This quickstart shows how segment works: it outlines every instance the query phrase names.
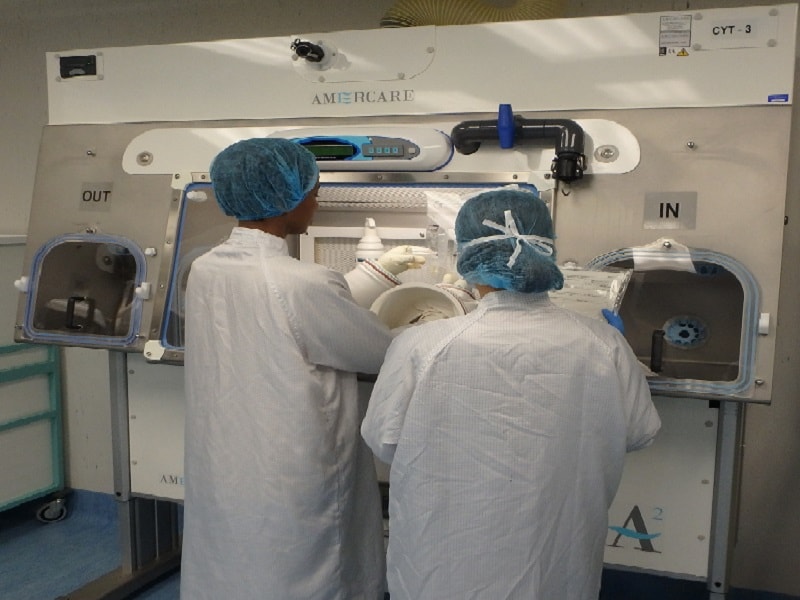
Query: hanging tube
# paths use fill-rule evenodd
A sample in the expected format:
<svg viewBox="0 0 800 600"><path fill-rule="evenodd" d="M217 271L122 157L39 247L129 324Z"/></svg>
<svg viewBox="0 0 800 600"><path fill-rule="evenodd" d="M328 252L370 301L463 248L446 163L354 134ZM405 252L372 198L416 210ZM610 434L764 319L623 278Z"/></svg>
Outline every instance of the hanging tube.
<svg viewBox="0 0 800 600"><path fill-rule="evenodd" d="M556 180L568 183L583 177L585 167L584 144L584 131L575 121L564 119L527 119L514 115L513 142L518 143L528 140L553 140L556 154L551 166L551 171ZM450 134L455 150L462 154L472 154L478 150L482 142L499 140L498 120L485 120L483 121L465 121L455 126Z"/></svg>

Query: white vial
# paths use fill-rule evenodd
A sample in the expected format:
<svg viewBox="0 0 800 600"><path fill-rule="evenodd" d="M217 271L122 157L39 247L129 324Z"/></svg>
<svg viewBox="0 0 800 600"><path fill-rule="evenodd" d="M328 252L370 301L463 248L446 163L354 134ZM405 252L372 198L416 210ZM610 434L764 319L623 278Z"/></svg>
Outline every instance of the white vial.
<svg viewBox="0 0 800 600"><path fill-rule="evenodd" d="M371 218L366 218L365 221L363 236L358 243L356 251L356 261L363 261L369 259L378 259L385 251L382 241L378 234L376 226L375 220Z"/></svg>

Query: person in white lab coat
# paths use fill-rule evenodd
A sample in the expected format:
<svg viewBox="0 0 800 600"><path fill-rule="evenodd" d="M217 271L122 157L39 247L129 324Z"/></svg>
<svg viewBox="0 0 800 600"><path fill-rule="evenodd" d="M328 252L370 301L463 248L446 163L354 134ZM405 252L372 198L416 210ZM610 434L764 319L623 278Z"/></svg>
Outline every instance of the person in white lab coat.
<svg viewBox="0 0 800 600"><path fill-rule="evenodd" d="M620 332L601 319L594 320L554 306L546 292L563 287L563 277L555 263L552 220L545 204L532 192L503 189L468 198L457 215L455 231L459 249L458 274L481 291L482 299L470 314L407 329L393 340L374 387L361 433L377 457L390 464L388 582L391 600L555 600L588 600L598 598L609 507L619 485L625 452L649 446L661 425L642 368Z"/></svg>
<svg viewBox="0 0 800 600"><path fill-rule="evenodd" d="M373 459L358 432L364 414L357 397L357 373L377 373L392 334L371 312L355 303L350 287L360 278L371 281L373 296L399 283L393 275L420 261L409 246L391 250L376 262L363 263L347 278L318 264L302 262L290 256L285 236L305 233L317 208L319 174L314 155L300 145L281 139L240 140L214 158L210 171L215 196L222 211L239 219L228 240L194 261L187 282L185 362L186 406L185 439L185 508L180 595L185 600L382 600L385 587L382 513Z"/></svg>

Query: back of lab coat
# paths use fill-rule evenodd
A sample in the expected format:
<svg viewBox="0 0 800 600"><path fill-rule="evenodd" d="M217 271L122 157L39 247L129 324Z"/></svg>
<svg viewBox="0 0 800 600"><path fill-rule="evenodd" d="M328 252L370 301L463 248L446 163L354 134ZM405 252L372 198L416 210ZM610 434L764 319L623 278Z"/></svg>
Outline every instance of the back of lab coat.
<svg viewBox="0 0 800 600"><path fill-rule="evenodd" d="M390 333L372 314L354 303L342 276L317 265L291 259L285 241L252 229L235 228L230 239L194 262L187 287L185 375L186 379L185 512L181 588L183 600L273 599L278 600L374 600L383 597L384 577L382 517L372 456L357 433L364 407L358 406L356 372L376 373L390 340Z"/></svg>
<svg viewBox="0 0 800 600"><path fill-rule="evenodd" d="M536 295L502 291L488 294L471 314L405 330L391 346L372 394L362 433L375 454L391 465L389 518L388 581L392 600L555 600L597 600L607 525L607 511L619 485L625 452L650 444L660 425L641 369L623 337L606 323L582 317L554 306L545 293Z"/></svg>

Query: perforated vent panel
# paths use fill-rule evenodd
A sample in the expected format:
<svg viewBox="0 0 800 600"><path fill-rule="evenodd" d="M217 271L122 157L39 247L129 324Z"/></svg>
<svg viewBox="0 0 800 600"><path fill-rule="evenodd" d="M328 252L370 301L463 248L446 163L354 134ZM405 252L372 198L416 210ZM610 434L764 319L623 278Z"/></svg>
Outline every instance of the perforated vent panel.
<svg viewBox="0 0 800 600"><path fill-rule="evenodd" d="M379 185L381 186L328 184L321 187L318 199L321 210L361 210L368 209L392 211L412 211L425 212L429 202L439 194L459 196L464 199L475 194L497 188L497 185L430 186L410 185Z"/></svg>
<svg viewBox="0 0 800 600"><path fill-rule="evenodd" d="M377 185L348 182L344 183L323 183L318 196L320 209L330 211L359 211L373 216L383 213L377 220L379 229L395 227L391 213L412 212L426 214L429 222L443 225L454 222L457 211L466 199L476 194L508 185L507 183L486 183L474 182L461 184L449 182L444 184L426 182L390 183ZM331 235L330 231L313 236L313 261L345 274L354 267L357 244L362 232L363 217L358 221L349 225L350 229L346 234L343 226L341 236ZM431 257L426 267L407 271L400 276L400 281L428 281L431 277L441 279L441 274L434 269L454 269L454 251L448 248L444 253L437 247L436 258ZM407 235L383 236L382 241L386 249L400 245L427 245L433 242L419 238L410 229ZM531 184L519 184L519 188L536 190Z"/></svg>
<svg viewBox="0 0 800 600"><path fill-rule="evenodd" d="M314 239L314 262L324 265L333 270L343 273L350 271L356 263L356 253L358 238L330 237L320 237ZM396 239L389 240L384 238L383 243L386 250L401 245L420 245L420 239Z"/></svg>

